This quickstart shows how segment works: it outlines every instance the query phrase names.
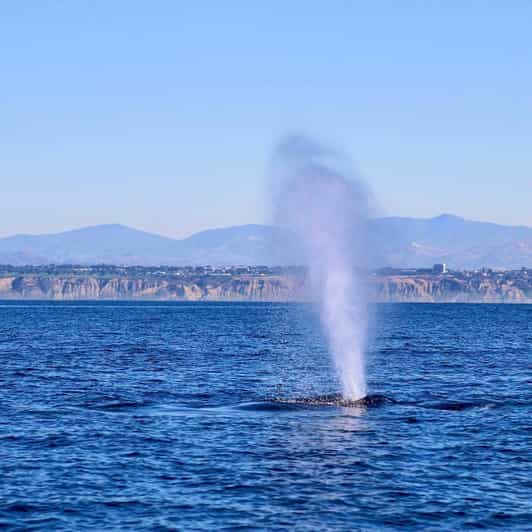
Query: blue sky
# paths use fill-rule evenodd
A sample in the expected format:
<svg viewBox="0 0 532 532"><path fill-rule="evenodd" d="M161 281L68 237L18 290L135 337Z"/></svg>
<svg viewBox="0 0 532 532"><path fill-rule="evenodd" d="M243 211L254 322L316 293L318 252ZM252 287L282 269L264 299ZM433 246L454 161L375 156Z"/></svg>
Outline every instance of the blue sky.
<svg viewBox="0 0 532 532"><path fill-rule="evenodd" d="M532 2L524 1L287 1L250 2L246 1L36 1L2 3L0 7L0 99L2 106L0 125L1 187L0 236L21 232L42 233L101 223L121 223L171 236L183 236L202 228L267 221L266 167L278 137L292 131L305 132L345 152L372 187L382 214L428 217L449 211L469 218L532 226Z"/></svg>

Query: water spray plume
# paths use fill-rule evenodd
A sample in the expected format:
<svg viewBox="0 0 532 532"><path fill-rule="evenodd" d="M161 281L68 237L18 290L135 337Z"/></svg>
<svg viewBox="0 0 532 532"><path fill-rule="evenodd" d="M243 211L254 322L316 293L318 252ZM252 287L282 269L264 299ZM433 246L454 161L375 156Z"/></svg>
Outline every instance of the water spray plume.
<svg viewBox="0 0 532 532"><path fill-rule="evenodd" d="M273 174L275 215L276 223L290 230L295 236L303 252L305 265L308 270L312 293L318 300L322 324L324 328L345 399L356 400L366 396L366 386L364 360L367 334L367 304L365 279L367 247L365 235L369 211L368 192L366 187L361 181L347 177L345 172L340 171L342 159L332 151L305 137L294 136L285 139L279 144L274 157Z"/></svg>

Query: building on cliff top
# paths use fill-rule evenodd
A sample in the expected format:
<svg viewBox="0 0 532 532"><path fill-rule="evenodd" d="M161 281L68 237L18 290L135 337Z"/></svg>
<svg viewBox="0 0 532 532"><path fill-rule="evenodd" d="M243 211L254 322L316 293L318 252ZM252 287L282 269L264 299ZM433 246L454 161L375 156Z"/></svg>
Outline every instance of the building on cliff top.
<svg viewBox="0 0 532 532"><path fill-rule="evenodd" d="M446 274L447 272L447 268L445 263L439 263L433 265L433 270L432 268L433 273L438 274Z"/></svg>

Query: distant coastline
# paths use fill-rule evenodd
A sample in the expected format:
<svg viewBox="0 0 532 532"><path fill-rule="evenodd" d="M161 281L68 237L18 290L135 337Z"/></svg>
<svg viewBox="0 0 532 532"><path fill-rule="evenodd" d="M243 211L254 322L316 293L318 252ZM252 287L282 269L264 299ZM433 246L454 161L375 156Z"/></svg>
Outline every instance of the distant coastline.
<svg viewBox="0 0 532 532"><path fill-rule="evenodd" d="M125 267L108 266L80 267L59 266L19 268L0 266L0 300L41 300L64 301L96 300L193 301L234 301L295 302L313 300L308 288L305 273L301 268L227 267L217 270L210 267L171 268ZM444 303L532 303L532 268L510 271L499 271L487 270L440 273L427 270L386 270L374 272L369 276L370 301L392 303L407 302Z"/></svg>

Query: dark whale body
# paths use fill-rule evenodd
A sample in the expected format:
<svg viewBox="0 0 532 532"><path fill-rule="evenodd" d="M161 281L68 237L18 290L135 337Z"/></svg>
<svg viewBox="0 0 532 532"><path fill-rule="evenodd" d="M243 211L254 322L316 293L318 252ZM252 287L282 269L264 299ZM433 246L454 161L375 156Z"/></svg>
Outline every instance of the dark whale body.
<svg viewBox="0 0 532 532"><path fill-rule="evenodd" d="M352 407L378 407L387 404L392 404L396 402L392 399L380 394L371 394L357 400L352 400L346 399L340 394L327 394L319 396L284 399L278 398L273 401L278 402L311 406L329 406Z"/></svg>

